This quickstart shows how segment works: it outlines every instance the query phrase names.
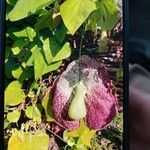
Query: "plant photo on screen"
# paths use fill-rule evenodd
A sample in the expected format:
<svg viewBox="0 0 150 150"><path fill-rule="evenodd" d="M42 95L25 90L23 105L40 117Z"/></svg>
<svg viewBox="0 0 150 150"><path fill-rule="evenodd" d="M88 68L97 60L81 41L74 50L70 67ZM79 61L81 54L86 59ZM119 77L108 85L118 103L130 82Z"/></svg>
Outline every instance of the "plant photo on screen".
<svg viewBox="0 0 150 150"><path fill-rule="evenodd" d="M123 68L122 60L123 56L122 47L122 1L118 0L50 0L7 0L6 15L6 32L5 65L5 83L4 116L4 137L6 150L85 150L109 150L116 149L118 150L122 148L123 122Z"/></svg>

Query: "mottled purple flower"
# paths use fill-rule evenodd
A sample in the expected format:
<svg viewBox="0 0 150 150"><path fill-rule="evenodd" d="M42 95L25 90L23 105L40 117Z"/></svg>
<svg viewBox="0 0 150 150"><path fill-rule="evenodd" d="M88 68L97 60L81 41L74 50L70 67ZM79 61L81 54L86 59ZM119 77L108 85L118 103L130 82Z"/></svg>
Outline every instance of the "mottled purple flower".
<svg viewBox="0 0 150 150"><path fill-rule="evenodd" d="M70 63L66 70L61 74L54 88L52 107L55 120L69 130L72 130L79 127L79 119L71 119L68 114L68 111L71 103L74 96L73 91L74 87L79 83L79 71L80 73L80 77L87 90L84 101L86 106L86 115L84 118L86 123L89 128L93 129L98 130L103 128L110 123L115 116L117 109L117 100L115 95L112 91L112 87L110 81L105 65L98 61L94 59L87 56L82 56L81 62L79 66L79 59L74 61ZM77 107L75 111L79 111Z"/></svg>

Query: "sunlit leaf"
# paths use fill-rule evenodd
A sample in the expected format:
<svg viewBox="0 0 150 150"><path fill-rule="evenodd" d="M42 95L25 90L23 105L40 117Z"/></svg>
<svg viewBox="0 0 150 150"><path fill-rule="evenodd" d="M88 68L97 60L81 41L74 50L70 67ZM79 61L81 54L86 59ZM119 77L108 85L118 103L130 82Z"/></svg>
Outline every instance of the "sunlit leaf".
<svg viewBox="0 0 150 150"><path fill-rule="evenodd" d="M54 2L56 0L39 0L37 3L37 0L18 0L12 11L9 14L9 19L12 21L16 21L24 18L37 12L37 10L49 5L50 4Z"/></svg>
<svg viewBox="0 0 150 150"><path fill-rule="evenodd" d="M94 136L96 131L94 130L90 130L86 125L84 122L84 120L81 120L80 123L80 127L68 133L68 136L73 137L79 137L82 143L83 144L89 147L91 147L91 140Z"/></svg>
<svg viewBox="0 0 150 150"><path fill-rule="evenodd" d="M69 57L71 54L71 50L70 45L67 41L62 47L62 44L59 44L55 37L50 37L52 38L47 38L47 39L43 41L44 52L45 56L46 59L48 64L51 64L49 63L60 61L64 59Z"/></svg>
<svg viewBox="0 0 150 150"><path fill-rule="evenodd" d="M41 122L41 113L37 106L31 106L27 107L27 108L25 112L26 116L29 118L33 119L33 121Z"/></svg>
<svg viewBox="0 0 150 150"><path fill-rule="evenodd" d="M72 35L73 34L74 34L76 30L80 27L85 20L86 20L90 13L96 9L96 7L95 3L90 0L68 0L66 1L61 5L60 10L61 15L65 25Z"/></svg>
<svg viewBox="0 0 150 150"><path fill-rule="evenodd" d="M12 49L11 49L14 55L20 54L19 53L23 48L23 47L30 41L24 38L20 38L16 41L15 42L12 47Z"/></svg>
<svg viewBox="0 0 150 150"><path fill-rule="evenodd" d="M37 79L43 75L47 73L55 70L59 68L62 62L61 61L54 63L53 63L49 65L47 63L44 57L44 51L42 49L38 49L33 52L34 58L34 71L35 79Z"/></svg>
<svg viewBox="0 0 150 150"><path fill-rule="evenodd" d="M92 23L96 23L98 27L102 28L102 30L108 31L112 29L117 23L118 19L118 12L117 5L115 1L116 0L101 0L96 2L97 6L97 10L93 11L90 16L91 21Z"/></svg>
<svg viewBox="0 0 150 150"><path fill-rule="evenodd" d="M67 142L67 146L68 145L71 147L75 145L75 141L73 139L69 139Z"/></svg>
<svg viewBox="0 0 150 150"><path fill-rule="evenodd" d="M8 142L8 150L47 150L48 148L49 140L49 136L45 133L34 133L36 134L21 132L23 131L19 131L14 133L13 133Z"/></svg>
<svg viewBox="0 0 150 150"><path fill-rule="evenodd" d="M77 142L76 147L77 147L76 150L82 150L80 149L84 150L88 150L88 149L87 145L83 144L83 143L80 138L79 138Z"/></svg>
<svg viewBox="0 0 150 150"><path fill-rule="evenodd" d="M4 121L4 129L8 127L10 123L6 118Z"/></svg>
<svg viewBox="0 0 150 150"><path fill-rule="evenodd" d="M14 35L19 38L21 39L21 36L23 38L24 37L28 37L30 40L31 42L36 35L36 32L34 31L35 30L30 27L26 27L26 28L20 31L13 32L13 36Z"/></svg>
<svg viewBox="0 0 150 150"><path fill-rule="evenodd" d="M14 82L11 82L8 86L5 91L5 102L4 100L5 104L5 105L9 105L12 106L17 105L22 102L25 98L25 94L23 90L21 88L22 85L17 81L12 81Z"/></svg>
<svg viewBox="0 0 150 150"><path fill-rule="evenodd" d="M81 134L81 136L80 137L83 144L89 147L91 147L91 140L94 136L96 131L92 130L91 131L89 130L85 131Z"/></svg>
<svg viewBox="0 0 150 150"><path fill-rule="evenodd" d="M18 79L23 72L23 68L21 66L16 69L12 70L12 74L14 78Z"/></svg>
<svg viewBox="0 0 150 150"><path fill-rule="evenodd" d="M16 110L14 110L14 111L7 114L7 120L10 122L17 122L19 120L21 112L20 114L20 111Z"/></svg>

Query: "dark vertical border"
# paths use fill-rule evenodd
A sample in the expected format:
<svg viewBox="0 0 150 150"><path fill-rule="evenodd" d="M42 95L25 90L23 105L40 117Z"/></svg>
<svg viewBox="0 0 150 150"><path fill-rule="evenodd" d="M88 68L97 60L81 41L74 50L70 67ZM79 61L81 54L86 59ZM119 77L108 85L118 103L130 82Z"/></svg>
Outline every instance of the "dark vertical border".
<svg viewBox="0 0 150 150"><path fill-rule="evenodd" d="M123 105L124 103L123 107L124 125L123 123L124 128L123 133L123 150L129 150L129 98L128 100L129 91L128 82L129 84L128 67L128 56L129 52L128 54L129 45L128 47L129 43L129 0L123 0L123 68L124 72L123 83L124 84L123 91Z"/></svg>
<svg viewBox="0 0 150 150"><path fill-rule="evenodd" d="M1 119L0 124L0 149L4 149L4 137L3 131L4 123L3 125L4 119L4 60L5 44L5 27L4 29L5 25L5 0L0 0L0 121Z"/></svg>

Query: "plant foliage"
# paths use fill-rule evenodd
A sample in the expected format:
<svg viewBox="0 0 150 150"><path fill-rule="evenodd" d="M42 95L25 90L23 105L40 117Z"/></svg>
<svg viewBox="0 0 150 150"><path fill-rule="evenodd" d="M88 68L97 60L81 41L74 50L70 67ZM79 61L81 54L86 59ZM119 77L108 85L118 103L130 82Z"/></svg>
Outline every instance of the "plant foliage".
<svg viewBox="0 0 150 150"><path fill-rule="evenodd" d="M99 28L105 31L109 31L117 24L118 18L118 9L115 0L40 0L7 0L6 23L7 32L6 35L5 64L5 116L4 114L5 122L5 129L11 130L12 134L8 142L8 150L26 149L31 150L35 149L42 150L48 149L49 139L47 132L41 132L37 131L33 133L32 129L26 127L23 131L21 128L22 125L31 126L30 121L34 122L37 125L47 122L55 122L51 110L51 97L47 93L46 88L42 81L47 74L52 74L61 67L64 61L69 59L73 52L73 48L70 43L65 39L68 34L75 35L83 25L85 31L89 29L94 31ZM66 143L71 147L75 146L78 149L86 149L91 147L91 139L95 136L95 131L88 129L82 121L80 128L71 132L65 130L64 134ZM14 128L18 128L16 132L13 131ZM117 76L120 76L120 71L118 71Z"/></svg>

